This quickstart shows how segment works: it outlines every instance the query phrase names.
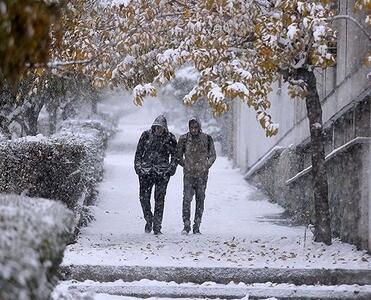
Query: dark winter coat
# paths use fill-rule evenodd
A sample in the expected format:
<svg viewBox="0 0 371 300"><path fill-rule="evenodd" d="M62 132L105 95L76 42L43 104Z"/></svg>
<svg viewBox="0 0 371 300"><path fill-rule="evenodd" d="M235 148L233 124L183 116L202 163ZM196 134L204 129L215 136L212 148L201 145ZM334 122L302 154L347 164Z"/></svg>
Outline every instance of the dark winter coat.
<svg viewBox="0 0 371 300"><path fill-rule="evenodd" d="M168 131L166 119L163 115L159 115L154 121L150 130L144 131L141 136L138 143L135 155L134 167L136 172L139 176L151 175L158 176L170 176L174 175L177 167L176 158L176 147L177 143L174 135ZM160 136L156 136L154 133L154 126L162 126L166 131Z"/></svg>
<svg viewBox="0 0 371 300"><path fill-rule="evenodd" d="M211 136L202 132L201 129L201 125L200 121L196 118L192 118L188 122L195 121L199 124L200 128L200 133L196 136L192 136L190 132L181 136L180 136L177 147L177 155L178 163L183 167L185 175L196 177L207 176L209 168L211 167L216 159L216 154L213 140Z"/></svg>

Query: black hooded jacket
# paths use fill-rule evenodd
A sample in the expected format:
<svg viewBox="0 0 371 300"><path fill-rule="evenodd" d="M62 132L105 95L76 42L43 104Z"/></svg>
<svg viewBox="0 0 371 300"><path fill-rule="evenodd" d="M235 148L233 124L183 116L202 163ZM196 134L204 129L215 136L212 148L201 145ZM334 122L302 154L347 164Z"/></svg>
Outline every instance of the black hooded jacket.
<svg viewBox="0 0 371 300"><path fill-rule="evenodd" d="M141 136L138 143L135 155L134 167L136 172L139 176L151 175L164 176L170 176L174 175L177 167L176 156L176 148L177 144L175 136L171 133L168 130L166 118L162 115L159 115L154 121L150 130L144 131ZM165 130L161 136L156 136L154 133L154 126L162 126Z"/></svg>

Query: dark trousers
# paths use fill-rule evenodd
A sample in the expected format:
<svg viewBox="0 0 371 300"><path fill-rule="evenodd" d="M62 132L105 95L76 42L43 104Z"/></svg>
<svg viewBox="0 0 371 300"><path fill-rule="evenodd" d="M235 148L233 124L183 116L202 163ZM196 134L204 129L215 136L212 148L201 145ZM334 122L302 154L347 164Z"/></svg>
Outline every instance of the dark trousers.
<svg viewBox="0 0 371 300"><path fill-rule="evenodd" d="M164 204L167 186L169 181L169 177L165 176L156 176L150 175L148 176L139 176L140 196L140 201L145 219L147 223L153 223L153 228L155 232L161 230L161 226L163 217ZM155 205L154 214L152 214L151 208L151 204L150 200L153 186L155 186L154 197L155 201Z"/></svg>
<svg viewBox="0 0 371 300"><path fill-rule="evenodd" d="M205 192L207 184L208 177L207 175L199 177L195 177L186 175L184 175L184 179L183 181L184 185L183 192L183 207L182 214L184 225L188 227L190 226L190 218L191 204L193 196L195 195L196 203L195 215L194 222L194 226L198 228L200 226L204 209Z"/></svg>

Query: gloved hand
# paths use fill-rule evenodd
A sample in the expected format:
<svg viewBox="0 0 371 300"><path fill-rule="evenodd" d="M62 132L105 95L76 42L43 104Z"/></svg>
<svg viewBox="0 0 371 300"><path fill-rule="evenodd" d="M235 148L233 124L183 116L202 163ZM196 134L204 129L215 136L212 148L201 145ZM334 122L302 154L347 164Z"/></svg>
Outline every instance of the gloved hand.
<svg viewBox="0 0 371 300"><path fill-rule="evenodd" d="M150 175L150 174L152 170L151 166L142 164L141 164L139 165L138 165L136 169L136 173L140 176L146 176Z"/></svg>
<svg viewBox="0 0 371 300"><path fill-rule="evenodd" d="M168 170L167 171L168 176L173 176L176 172L176 165L175 167L173 166L169 166Z"/></svg>
<svg viewBox="0 0 371 300"><path fill-rule="evenodd" d="M146 176L150 175L151 171L151 168L142 168L140 172L141 177L142 176Z"/></svg>

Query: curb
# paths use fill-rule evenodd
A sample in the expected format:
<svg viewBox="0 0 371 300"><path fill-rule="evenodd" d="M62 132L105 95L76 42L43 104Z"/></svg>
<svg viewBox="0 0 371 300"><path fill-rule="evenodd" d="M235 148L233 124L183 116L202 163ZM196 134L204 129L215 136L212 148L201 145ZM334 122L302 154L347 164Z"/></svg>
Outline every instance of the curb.
<svg viewBox="0 0 371 300"><path fill-rule="evenodd" d="M248 284L269 282L276 283L289 283L297 285L339 285L343 284L350 285L356 284L361 285L371 285L371 269L285 269L263 268L233 268L211 267L161 267L139 266L113 266L91 265L62 265L59 270L60 277L64 280L69 280L73 279L79 281L91 280L102 282L111 282L121 279L126 282L138 281L144 279L169 282L184 283L191 282L199 284L210 281L221 284L226 284L232 281L236 283L241 282Z"/></svg>
<svg viewBox="0 0 371 300"><path fill-rule="evenodd" d="M326 300L367 300L371 298L371 288L362 290L360 289L340 290L332 289L321 286L315 286L271 287L238 287L224 286L220 287L190 286L170 286L166 287L160 286L142 286L138 285L130 286L121 285L115 286L79 285L72 285L68 290L76 290L80 292L88 292L101 293L113 295L134 297L143 299L151 297L160 298L182 298L233 299L242 299L248 295L248 299L265 299L273 297L282 300L319 300L317 299Z"/></svg>

